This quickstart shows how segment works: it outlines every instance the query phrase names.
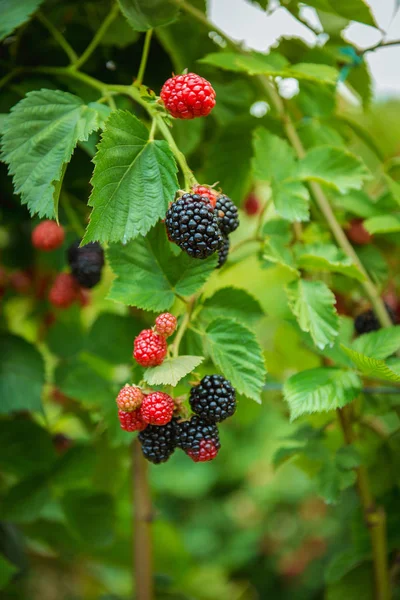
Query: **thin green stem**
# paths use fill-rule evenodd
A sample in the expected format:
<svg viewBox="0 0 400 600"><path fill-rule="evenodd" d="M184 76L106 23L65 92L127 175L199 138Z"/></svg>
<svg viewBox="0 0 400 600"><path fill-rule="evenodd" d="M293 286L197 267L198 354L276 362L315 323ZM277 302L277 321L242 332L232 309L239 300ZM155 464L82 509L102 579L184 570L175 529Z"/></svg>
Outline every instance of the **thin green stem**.
<svg viewBox="0 0 400 600"><path fill-rule="evenodd" d="M198 183L192 172L189 167L183 154L179 149L167 125L161 116L157 116L156 118L158 126L163 136L168 143L182 171L184 177L185 183L185 188L188 190L194 186Z"/></svg>
<svg viewBox="0 0 400 600"><path fill-rule="evenodd" d="M196 302L197 297L193 296L189 301L187 305L185 314L180 325L173 343L172 354L173 357L179 357L179 352L180 344L187 328L190 322L190 319L194 309Z"/></svg>
<svg viewBox="0 0 400 600"><path fill-rule="evenodd" d="M80 238L83 238L85 231L82 225L80 220L71 204L70 198L65 192L62 196L62 204L69 223L71 227Z"/></svg>
<svg viewBox="0 0 400 600"><path fill-rule="evenodd" d="M15 68L8 73L2 78L0 80L0 89L3 87L11 80L23 71L23 69L21 68Z"/></svg>
<svg viewBox="0 0 400 600"><path fill-rule="evenodd" d="M361 504L363 508L364 518L370 534L374 568L375 590L375 600L390 600L391 595L388 562L387 540L386 533L386 517L383 508L376 505L371 489L368 472L364 465L361 465L355 469L357 477L357 486ZM349 405L337 410L338 417L343 433L344 438L347 445L353 444L356 438L352 423L351 406Z"/></svg>
<svg viewBox="0 0 400 600"><path fill-rule="evenodd" d="M153 118L149 134L149 141L153 141L154 139L155 132L157 127L157 123L156 119Z"/></svg>
<svg viewBox="0 0 400 600"><path fill-rule="evenodd" d="M94 51L101 41L108 28L117 16L119 12L119 8L118 4L115 4L110 11L103 22L100 26L92 40L80 57L73 61L73 69L79 69L90 57Z"/></svg>
<svg viewBox="0 0 400 600"><path fill-rule="evenodd" d="M147 63L151 41L153 30L151 29L146 32L144 42L141 60L137 77L136 81L136 85L141 85L143 81L145 71Z"/></svg>
<svg viewBox="0 0 400 600"><path fill-rule="evenodd" d="M377 50L377 49L400 45L400 39L395 39L397 40L381 41L373 46L362 51L362 54Z"/></svg>
<svg viewBox="0 0 400 600"><path fill-rule="evenodd" d="M62 34L47 18L45 15L40 12L38 12L36 16L43 26L48 30L55 40L64 51L68 57L71 63L78 61L78 56L75 51Z"/></svg>

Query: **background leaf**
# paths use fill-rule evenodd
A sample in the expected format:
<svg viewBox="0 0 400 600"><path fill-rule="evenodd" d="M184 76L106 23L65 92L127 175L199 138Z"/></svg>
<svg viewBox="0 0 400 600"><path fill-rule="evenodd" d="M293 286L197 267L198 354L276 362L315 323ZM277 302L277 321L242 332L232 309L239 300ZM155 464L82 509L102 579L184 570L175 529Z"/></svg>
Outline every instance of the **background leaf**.
<svg viewBox="0 0 400 600"><path fill-rule="evenodd" d="M400 326L395 326L383 329L364 334L355 339L352 345L352 349L360 353L376 359L385 359L398 351L400 347Z"/></svg>
<svg viewBox="0 0 400 600"><path fill-rule="evenodd" d="M358 369L365 375L369 377L387 381L400 382L400 375L395 372L382 360L370 357L345 346L341 344L341 347L345 353L349 356Z"/></svg>
<svg viewBox="0 0 400 600"><path fill-rule="evenodd" d="M18 27L27 21L44 0L0 0L0 41L9 35Z"/></svg>
<svg viewBox="0 0 400 600"><path fill-rule="evenodd" d="M62 506L67 519L76 536L88 545L99 546L101 547L109 545L112 541L114 536L114 502L111 495L103 493L94 493L89 490L71 490L62 498Z"/></svg>
<svg viewBox="0 0 400 600"><path fill-rule="evenodd" d="M245 290L233 287L226 287L218 290L210 297L205 300L201 312L201 317L210 321L220 317L226 317L234 319L238 321L251 324L263 316L263 311L258 301Z"/></svg>
<svg viewBox="0 0 400 600"><path fill-rule="evenodd" d="M168 358L160 365L156 367L146 369L144 373L144 379L150 385L169 385L176 386L179 381L188 374L192 372L204 359L202 356L180 356L175 358Z"/></svg>
<svg viewBox="0 0 400 600"><path fill-rule="evenodd" d="M313 271L328 271L341 273L360 281L365 280L364 276L358 268L344 252L332 244L312 244L298 247L297 263L300 268Z"/></svg>
<svg viewBox="0 0 400 600"><path fill-rule="evenodd" d="M108 120L94 160L95 166L92 181L93 189L89 203L93 208L84 241L121 241L126 242L140 235L144 236L157 221L165 216L169 203L173 200L178 187L176 162L166 141L149 141L147 128L131 113L124 111L114 111Z"/></svg>
<svg viewBox="0 0 400 600"><path fill-rule="evenodd" d="M145 31L152 28L167 24L175 20L179 11L178 7L163 0L118 0L121 10L134 30L141 31Z"/></svg>

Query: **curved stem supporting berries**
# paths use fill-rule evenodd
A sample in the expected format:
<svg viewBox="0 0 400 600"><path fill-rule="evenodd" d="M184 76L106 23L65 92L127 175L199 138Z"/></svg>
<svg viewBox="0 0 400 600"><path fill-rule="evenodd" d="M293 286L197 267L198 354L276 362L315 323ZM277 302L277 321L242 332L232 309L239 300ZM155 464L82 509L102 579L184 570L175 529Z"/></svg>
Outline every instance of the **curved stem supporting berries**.
<svg viewBox="0 0 400 600"><path fill-rule="evenodd" d="M189 302L187 305L187 309L180 325L173 343L172 352L172 357L177 357L179 354L179 348L184 334L189 324L191 316L195 307L196 299L196 295L189 300Z"/></svg>
<svg viewBox="0 0 400 600"><path fill-rule="evenodd" d="M92 40L80 57L72 63L71 67L75 70L80 68L89 58L92 54L101 41L104 35L111 24L117 16L119 12L119 6L116 2L100 26Z"/></svg>
<svg viewBox="0 0 400 600"><path fill-rule="evenodd" d="M134 507L133 524L134 522L133 537L133 568L135 575L135 598L140 598L140 600L153 600L152 563L152 549L151 532L152 510L150 492L148 478L148 464L143 456L139 440L135 439L132 445L132 472Z"/></svg>
<svg viewBox="0 0 400 600"><path fill-rule="evenodd" d="M143 79L146 67L151 41L153 30L151 29L146 32L145 37L141 60L137 77L136 82L135 82L138 86L142 84Z"/></svg>

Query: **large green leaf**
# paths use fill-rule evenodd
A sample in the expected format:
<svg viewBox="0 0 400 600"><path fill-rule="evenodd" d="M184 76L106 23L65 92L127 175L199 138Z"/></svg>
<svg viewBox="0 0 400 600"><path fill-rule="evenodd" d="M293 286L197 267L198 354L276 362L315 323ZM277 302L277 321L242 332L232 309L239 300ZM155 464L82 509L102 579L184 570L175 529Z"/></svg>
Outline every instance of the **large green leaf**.
<svg viewBox="0 0 400 600"><path fill-rule="evenodd" d="M262 253L262 258L267 266L275 265L279 265L285 268L292 275L296 277L300 277L300 273L297 269L291 250L279 236L272 236L265 241Z"/></svg>
<svg viewBox="0 0 400 600"><path fill-rule="evenodd" d="M0 0L0 41L12 33L14 29L25 23L41 4L44 0Z"/></svg>
<svg viewBox="0 0 400 600"><path fill-rule="evenodd" d="M337 204L344 210L359 217L367 218L379 215L379 209L371 200L367 193L361 190L350 190L343 195L339 194L334 195L335 204Z"/></svg>
<svg viewBox="0 0 400 600"><path fill-rule="evenodd" d="M393 370L382 360L370 357L345 346L341 345L342 350L348 355L359 370L365 375L373 379L377 379L395 382L400 382L400 375Z"/></svg>
<svg viewBox="0 0 400 600"><path fill-rule="evenodd" d="M297 319L300 327L304 332L309 332L318 348L323 349L327 346L332 346L339 331L339 320L335 308L335 297L325 283L320 281L310 281L299 279L287 285L287 294L290 308Z"/></svg>
<svg viewBox="0 0 400 600"><path fill-rule="evenodd" d="M2 143L2 158L9 166L9 171L13 176L15 193L20 194L22 203L27 205L31 213L54 218L60 190L59 183L78 141L86 141L90 133L102 127L108 109L101 104L91 103L87 105L79 98L69 93L58 90L43 90L29 92L26 97L13 107L4 124Z"/></svg>
<svg viewBox="0 0 400 600"><path fill-rule="evenodd" d="M14 419L12 420L0 420L0 454L2 458L3 468L6 472L10 472L21 476L25 476L47 471L51 467L54 462L56 457L51 437L47 431L31 420L25 419Z"/></svg>
<svg viewBox="0 0 400 600"><path fill-rule="evenodd" d="M350 20L357 21L375 27L376 24L370 9L366 2L363 0L307 0L308 5L325 12L340 16Z"/></svg>
<svg viewBox="0 0 400 600"><path fill-rule="evenodd" d="M394 214L388 214L384 215L380 215L374 216L364 221L364 226L370 234L375 234L392 233L396 233L400 231L400 215Z"/></svg>
<svg viewBox="0 0 400 600"><path fill-rule="evenodd" d="M238 392L260 403L260 397L266 374L262 352L254 333L242 325L228 318L220 318L211 322L206 329L205 343L214 363L231 382Z"/></svg>
<svg viewBox="0 0 400 600"><path fill-rule="evenodd" d="M178 187L176 164L171 150L165 141L149 140L149 131L132 113L120 110L113 112L107 122L94 160L95 166L92 182L93 188L89 203L93 208L84 241L127 241L140 235L146 235L152 226L165 215L169 203L173 200Z"/></svg>
<svg viewBox="0 0 400 600"><path fill-rule="evenodd" d="M298 373L289 378L284 385L283 391L285 399L289 405L292 420L304 414L311 414L317 412L324 412L336 409L344 406L356 398L361 391L362 383L356 373L339 369L319 368L315 368Z"/></svg>
<svg viewBox="0 0 400 600"><path fill-rule="evenodd" d="M41 395L44 382L44 363L41 355L35 347L21 338L11 335L1 335L0 340L0 414L5 414L20 410L37 411L42 411Z"/></svg>
<svg viewBox="0 0 400 600"><path fill-rule="evenodd" d="M320 146L314 148L309 151L304 158L300 160L297 175L301 180L313 180L327 185L343 193L350 189L360 189L364 181L372 177L367 168L361 160L349 152L343 149L329 146Z"/></svg>
<svg viewBox="0 0 400 600"><path fill-rule="evenodd" d="M62 500L62 506L69 525L77 537L83 542L90 546L96 547L101 547L109 545L112 541L114 536L114 523L115 519L114 502L111 495L103 493L95 493L89 490L71 490L65 494Z"/></svg>
<svg viewBox="0 0 400 600"><path fill-rule="evenodd" d="M201 314L201 319L205 319L209 321L213 320L219 317L228 317L243 323L253 323L263 316L263 311L258 301L246 291L242 289L231 287L226 287L218 290L210 297L205 300Z"/></svg>
<svg viewBox="0 0 400 600"><path fill-rule="evenodd" d="M254 133L253 140L254 155L252 163L253 172L256 179L270 183L272 187L272 196L276 210L283 218L292 221L306 221L309 217L309 194L305 186L301 183L292 179L297 167L294 151L286 141L277 136L272 134L264 128L257 128Z"/></svg>
<svg viewBox="0 0 400 600"><path fill-rule="evenodd" d="M25 478L9 489L2 501L1 506L2 518L19 523L29 523L39 518L46 507L46 504L51 500L51 496L48 484L48 479L46 475L34 475L31 477Z"/></svg>
<svg viewBox="0 0 400 600"><path fill-rule="evenodd" d="M114 281L109 296L113 300L144 309L157 311L170 308L174 300L174 294L186 296L193 294L200 289L215 268L217 260L216 255L204 260L193 259L182 252L176 257L167 238L164 226L160 225L151 230L145 239L141 237L125 245L117 244L110 246L108 256L112 268L117 278Z"/></svg>
<svg viewBox="0 0 400 600"><path fill-rule="evenodd" d="M386 328L359 336L352 344L352 349L371 358L380 359L385 359L398 351L400 347L400 326L393 326L395 327Z"/></svg>
<svg viewBox="0 0 400 600"><path fill-rule="evenodd" d="M358 268L344 252L332 244L312 244L300 247L297 257L297 263L300 268L313 271L326 271L337 272L360 281L365 280L364 276Z"/></svg>
<svg viewBox="0 0 400 600"><path fill-rule="evenodd" d="M127 19L132 28L137 31L144 31L170 23L176 19L179 10L178 6L164 0L118 0L121 10Z"/></svg>
<svg viewBox="0 0 400 600"><path fill-rule="evenodd" d="M188 374L192 372L204 359L202 356L180 356L175 358L168 358L159 366L146 369L144 376L145 381L150 385L167 385L176 386L179 381Z"/></svg>

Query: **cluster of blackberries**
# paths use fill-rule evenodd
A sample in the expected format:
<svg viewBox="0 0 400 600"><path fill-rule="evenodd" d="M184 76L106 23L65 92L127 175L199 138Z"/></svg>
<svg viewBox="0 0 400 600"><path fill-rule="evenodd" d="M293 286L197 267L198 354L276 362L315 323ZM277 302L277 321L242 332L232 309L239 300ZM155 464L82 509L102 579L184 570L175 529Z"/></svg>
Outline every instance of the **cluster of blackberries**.
<svg viewBox="0 0 400 600"><path fill-rule="evenodd" d="M359 335L379 330L381 326L380 322L375 313L372 309L368 309L358 315L355 319L354 324L355 332ZM396 314L389 305L385 303L386 309L393 323L396 324Z"/></svg>
<svg viewBox="0 0 400 600"><path fill-rule="evenodd" d="M145 458L151 462L157 464L167 461L176 448L180 448L195 462L202 462L211 460L215 458L220 448L220 443L217 423L222 421L234 414L236 407L235 391L230 382L220 375L211 375L203 378L199 385L192 387L190 394L189 403L194 413L189 420L182 420L177 416L173 399L165 393L155 392L145 395L138 387L126 385L120 392L117 398L118 412L121 427L127 431L139 431L139 439Z"/></svg>
<svg viewBox="0 0 400 600"><path fill-rule="evenodd" d="M210 188L203 186L197 186L192 193L185 193L170 205L166 215L165 221L168 237L192 258L204 259L218 251L219 256L218 269L226 262L229 250L229 234L236 230L239 225L238 212L237 208L230 198L224 195L218 195Z"/></svg>

